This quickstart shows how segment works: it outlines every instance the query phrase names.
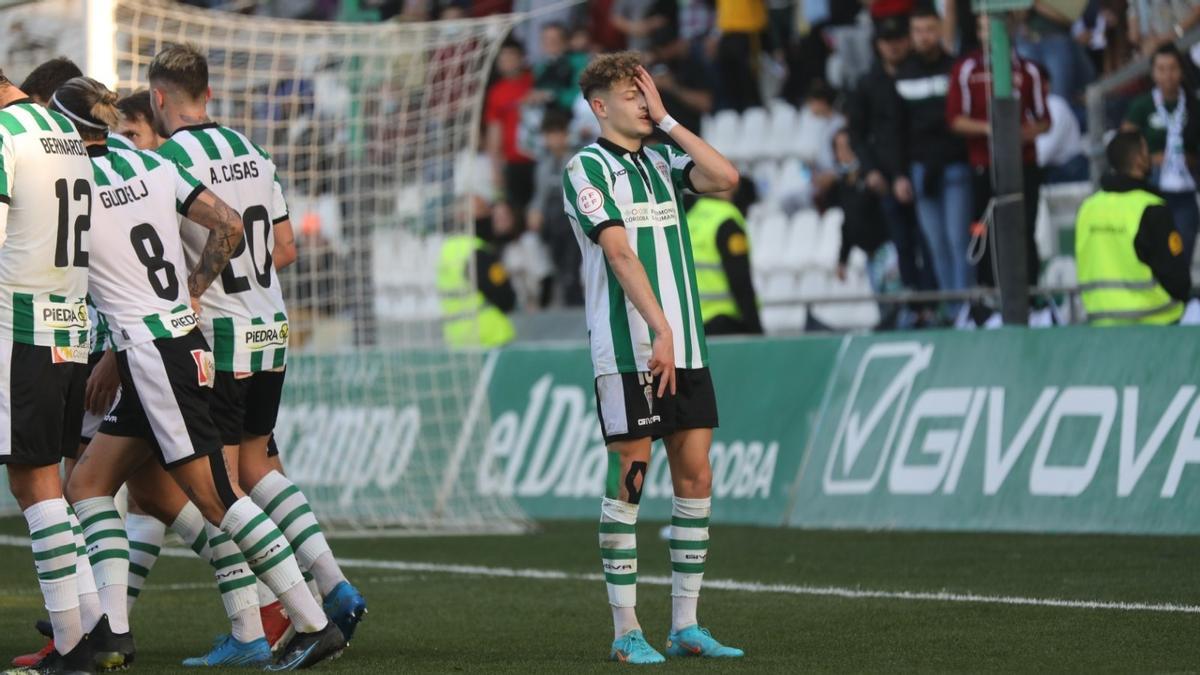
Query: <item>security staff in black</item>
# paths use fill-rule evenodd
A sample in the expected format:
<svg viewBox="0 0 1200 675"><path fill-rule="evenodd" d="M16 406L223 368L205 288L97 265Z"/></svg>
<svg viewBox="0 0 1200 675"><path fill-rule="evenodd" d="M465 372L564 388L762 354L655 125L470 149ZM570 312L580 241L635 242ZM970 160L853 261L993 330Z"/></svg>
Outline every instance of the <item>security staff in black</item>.
<svg viewBox="0 0 1200 675"><path fill-rule="evenodd" d="M1190 263L1184 255L1183 240L1162 197L1154 193L1145 180L1152 164L1146 142L1138 132L1120 132L1109 144L1106 156L1115 173L1102 180L1101 191L1086 200L1079 211L1076 229L1076 254L1079 285L1089 322L1097 325L1174 324L1181 318L1191 290Z"/></svg>

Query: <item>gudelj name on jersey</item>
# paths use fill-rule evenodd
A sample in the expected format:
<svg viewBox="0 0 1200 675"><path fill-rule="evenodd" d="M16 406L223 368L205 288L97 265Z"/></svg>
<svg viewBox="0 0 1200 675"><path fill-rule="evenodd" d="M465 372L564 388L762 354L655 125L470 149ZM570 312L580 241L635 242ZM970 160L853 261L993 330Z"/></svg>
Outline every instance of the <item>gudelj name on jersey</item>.
<svg viewBox="0 0 1200 675"><path fill-rule="evenodd" d="M82 140L56 137L45 137L39 139L45 153L50 154L69 155L86 156L87 154L84 144Z"/></svg>
<svg viewBox="0 0 1200 675"><path fill-rule="evenodd" d="M210 167L210 184L220 184L254 178L258 178L260 174L256 160L244 160Z"/></svg>
<svg viewBox="0 0 1200 675"><path fill-rule="evenodd" d="M102 205L108 209L138 201L148 196L149 192L144 180L139 179L136 184L129 184L110 189L101 190L99 194Z"/></svg>

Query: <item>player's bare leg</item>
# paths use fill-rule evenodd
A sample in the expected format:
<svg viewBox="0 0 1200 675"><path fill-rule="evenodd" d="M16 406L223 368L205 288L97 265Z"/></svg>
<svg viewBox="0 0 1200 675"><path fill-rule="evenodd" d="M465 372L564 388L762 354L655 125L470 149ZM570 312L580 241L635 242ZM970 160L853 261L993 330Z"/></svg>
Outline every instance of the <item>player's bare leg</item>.
<svg viewBox="0 0 1200 675"><path fill-rule="evenodd" d="M712 474L709 456L712 439L712 429L684 429L671 434L665 440L674 494L669 542L672 570L672 624L667 646L668 656L696 656L734 658L744 656L741 650L722 645L698 625L697 607L708 551Z"/></svg>
<svg viewBox="0 0 1200 675"><path fill-rule="evenodd" d="M282 530L292 547L302 570L314 580L318 597L322 598L325 612L349 640L366 612L366 602L361 594L348 580L337 563L313 511L303 493L284 474L277 454L273 456L268 452L272 439L270 435L245 435L239 451L239 475L242 487Z"/></svg>
<svg viewBox="0 0 1200 675"><path fill-rule="evenodd" d="M651 438L643 438L608 443L608 471L599 527L599 543L609 602L612 611L614 630L614 640L610 656L613 660L642 664L662 662L663 657L646 642L636 615L636 592L637 570L636 526L638 510L651 455Z"/></svg>

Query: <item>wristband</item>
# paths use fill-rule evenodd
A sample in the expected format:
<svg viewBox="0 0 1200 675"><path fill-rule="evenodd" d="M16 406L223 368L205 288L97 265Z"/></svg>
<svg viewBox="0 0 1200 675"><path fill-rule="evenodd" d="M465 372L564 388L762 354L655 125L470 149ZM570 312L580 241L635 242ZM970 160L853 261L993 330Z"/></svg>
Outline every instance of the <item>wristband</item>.
<svg viewBox="0 0 1200 675"><path fill-rule="evenodd" d="M669 135L674 128L678 126L678 122L674 118L667 114L657 125L660 130Z"/></svg>

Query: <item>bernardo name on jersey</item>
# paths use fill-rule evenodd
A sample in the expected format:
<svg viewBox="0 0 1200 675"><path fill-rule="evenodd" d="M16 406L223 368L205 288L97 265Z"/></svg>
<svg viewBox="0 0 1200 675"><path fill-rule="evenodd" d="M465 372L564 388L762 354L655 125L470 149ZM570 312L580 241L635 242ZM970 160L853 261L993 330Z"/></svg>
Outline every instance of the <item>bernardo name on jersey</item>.
<svg viewBox="0 0 1200 675"><path fill-rule="evenodd" d="M84 145L69 119L30 102L20 102L0 109L0 206L0 328L0 334L16 343L60 347L61 356L77 361L74 348L87 345L90 322L85 303L88 280L88 244L92 204L91 171ZM78 350L85 360L87 350Z"/></svg>
<svg viewBox="0 0 1200 675"><path fill-rule="evenodd" d="M273 265L274 226L289 217L274 165L267 153L240 133L214 123L179 128L158 151L192 174L207 179L209 189L243 216L244 239L235 250L228 266L202 297L201 325L212 347L218 370L237 373L250 373L281 368L285 365L289 330L280 284ZM185 257L190 264L195 264L205 245L209 231L185 219L182 232Z"/></svg>

